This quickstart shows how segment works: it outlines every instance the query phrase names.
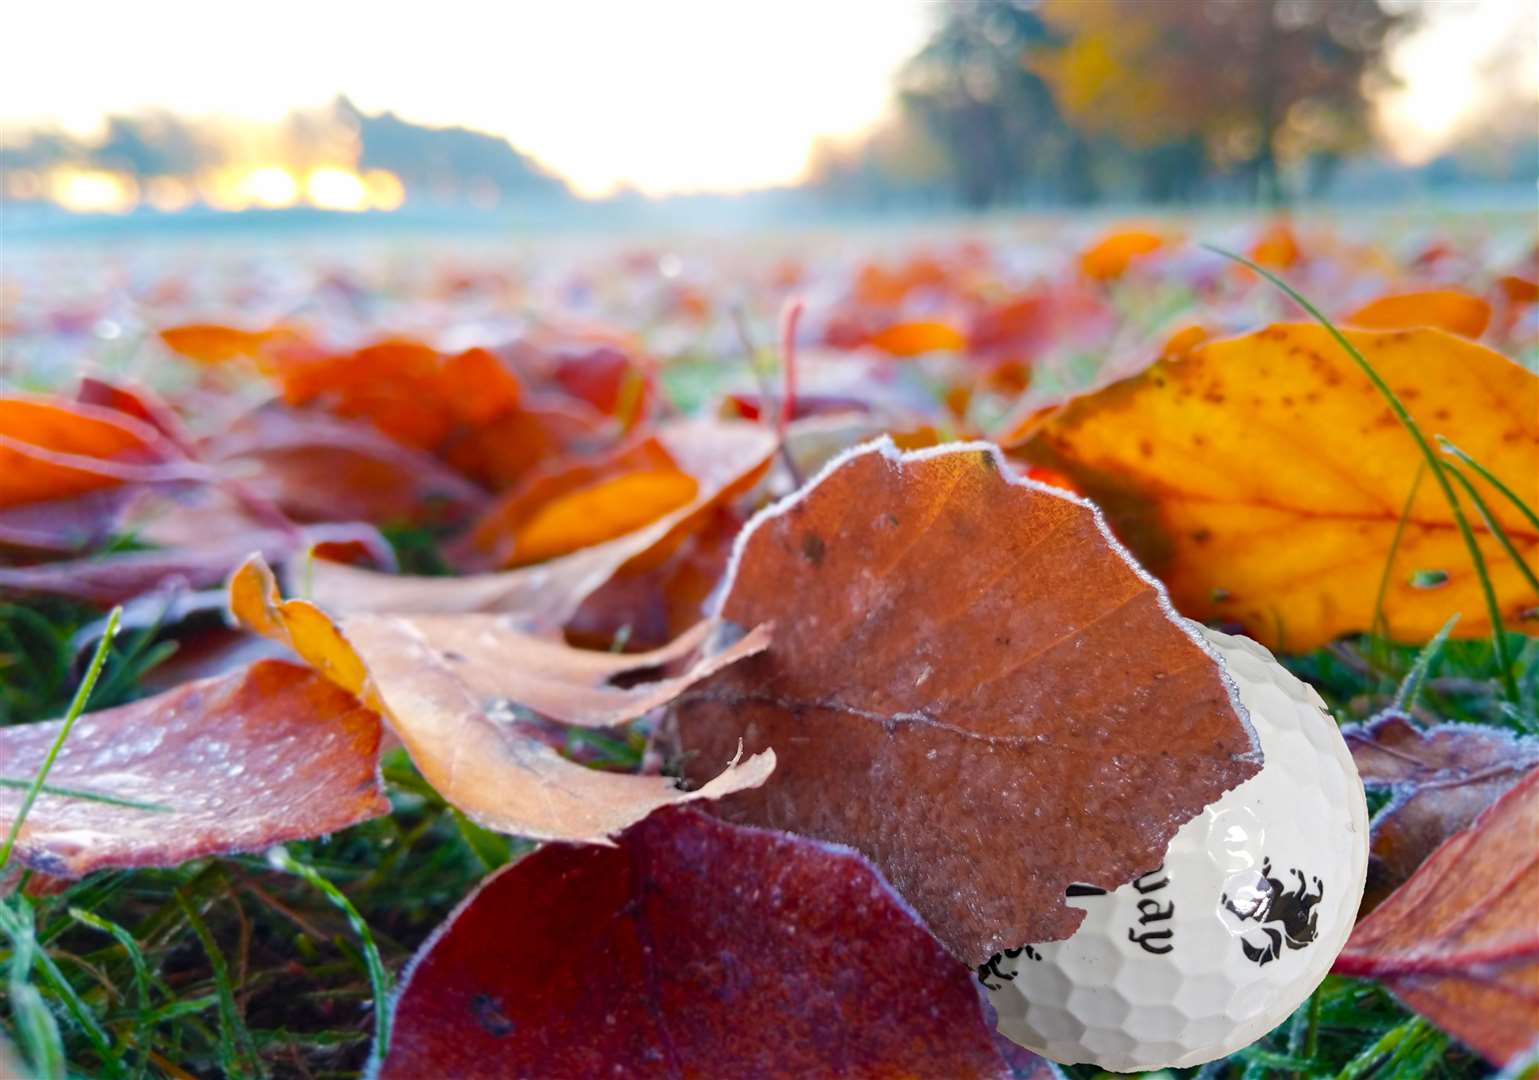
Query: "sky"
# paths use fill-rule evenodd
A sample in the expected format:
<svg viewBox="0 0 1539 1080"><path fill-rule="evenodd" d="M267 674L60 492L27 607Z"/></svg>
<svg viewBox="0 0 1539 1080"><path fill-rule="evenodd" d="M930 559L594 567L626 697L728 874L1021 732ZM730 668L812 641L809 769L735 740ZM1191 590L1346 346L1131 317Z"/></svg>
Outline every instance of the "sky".
<svg viewBox="0 0 1539 1080"><path fill-rule="evenodd" d="M390 110L417 124L460 124L504 136L588 195L608 194L623 184L651 194L738 190L796 181L817 138L850 136L874 124L891 104L891 76L925 39L937 0L434 0L430 3L279 0L236 6L197 0L19 0L7 5L0 41L0 129L54 123L82 135L99 129L106 115L161 107L188 116L274 121L293 109L321 106L343 92L366 112ZM1534 0L1430 0L1429 27L1394 58L1405 85L1384 102L1384 123L1403 158L1430 158L1483 99L1482 65L1514 40L1534 39Z"/></svg>

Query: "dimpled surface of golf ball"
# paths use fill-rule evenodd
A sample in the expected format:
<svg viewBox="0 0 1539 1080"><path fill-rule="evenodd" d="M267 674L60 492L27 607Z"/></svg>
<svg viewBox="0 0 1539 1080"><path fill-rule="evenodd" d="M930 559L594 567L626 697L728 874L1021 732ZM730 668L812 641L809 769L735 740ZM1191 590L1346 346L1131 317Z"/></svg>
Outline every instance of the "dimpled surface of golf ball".
<svg viewBox="0 0 1539 1080"><path fill-rule="evenodd" d="M1189 1066L1221 1057L1256 1040L1288 1017L1324 978L1351 931L1363 889L1367 858L1368 821L1362 785L1340 733L1315 691L1294 677L1253 641L1199 628L1225 663L1249 712L1264 753L1263 769L1184 825L1169 844L1163 865L1110 893L1083 886L1070 888L1068 903L1087 912L1081 927L1066 940L1001 953L977 970L998 1015L999 1032L1027 1048L1061 1063L1089 1063L1119 1071Z"/></svg>

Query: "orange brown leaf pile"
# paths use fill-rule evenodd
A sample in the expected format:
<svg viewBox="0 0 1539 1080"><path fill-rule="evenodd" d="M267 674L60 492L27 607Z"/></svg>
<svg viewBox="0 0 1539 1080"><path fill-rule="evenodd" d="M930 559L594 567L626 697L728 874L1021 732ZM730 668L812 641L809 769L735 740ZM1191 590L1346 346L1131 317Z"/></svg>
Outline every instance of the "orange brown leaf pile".
<svg viewBox="0 0 1539 1080"><path fill-rule="evenodd" d="M894 1076L958 1080L1011 1076L994 1044L968 970L939 947L870 865L852 851L772 832L734 827L689 810L669 810L631 828L610 849L550 845L485 881L413 962L396 1003L391 1047L377 1073L380 1080L410 1080L430 1074L484 1080L515 1076Z"/></svg>
<svg viewBox="0 0 1539 1080"><path fill-rule="evenodd" d="M276 843L332 832L390 811L379 784L377 762L381 733L378 718L350 695L301 665L267 659L227 676L189 683L154 697L81 717L47 778L51 787L150 806L128 806L57 794L43 794L23 824L14 854L26 865L53 876L75 877L110 867L170 866L208 855L260 850ZM57 734L60 720L0 729L0 771L10 779L30 780ZM22 791L0 787L0 827L8 827L22 800Z"/></svg>
<svg viewBox="0 0 1539 1080"><path fill-rule="evenodd" d="M1400 999L1499 1066L1527 1051L1539 1036L1539 873L1539 769L1534 769L1464 830L1445 841L1401 888L1357 925L1334 969L1340 974L1378 978Z"/></svg>
<svg viewBox="0 0 1539 1080"><path fill-rule="evenodd" d="M1194 619L1233 622L1274 650L1306 651L1373 624L1379 579L1406 500L1424 463L1415 445L1344 350L1318 326L1282 324L1158 361L1143 373L1070 403L1029 435L1019 453L1063 474L1105 510L1117 534L1168 587L1179 610ZM1532 506L1539 505L1539 377L1489 349L1435 329L1392 332L1349 331L1351 339L1403 400L1429 436L1439 433L1469 452ZM1461 612L1457 636L1490 634L1478 579L1439 486L1430 480L1419 485L1388 581L1383 610L1391 635L1406 641L1428 640L1453 611ZM1521 629L1539 599L1478 517L1469 510L1506 624ZM1539 535L1521 511L1495 496L1489 504L1518 549L1532 564L1539 555ZM1422 586L1417 571L1436 571L1437 588Z"/></svg>
<svg viewBox="0 0 1539 1080"><path fill-rule="evenodd" d="M1172 834L1203 807L1259 770L1259 753L1220 664L1169 610L1161 591L1110 540L1093 509L1067 495L1009 478L998 450L978 444L901 454L888 442L863 447L838 460L804 490L760 515L739 538L718 615L740 626L776 623L774 647L716 674L681 697L674 709L688 777L704 779L739 752L775 748L778 769L764 786L723 799L717 810L729 820L787 830L852 846L872 860L954 954L975 965L1004 948L1069 936L1082 914L1064 903L1065 887L1079 881L1113 889L1158 863Z"/></svg>

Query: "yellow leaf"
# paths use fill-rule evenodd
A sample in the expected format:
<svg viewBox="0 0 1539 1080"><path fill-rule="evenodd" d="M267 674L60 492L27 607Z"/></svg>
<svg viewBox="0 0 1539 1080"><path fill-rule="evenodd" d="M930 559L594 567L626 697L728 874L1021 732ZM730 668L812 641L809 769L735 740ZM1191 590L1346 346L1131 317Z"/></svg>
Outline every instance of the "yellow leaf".
<svg viewBox="0 0 1539 1080"><path fill-rule="evenodd" d="M1061 471L1106 511L1114 527L1150 570L1164 579L1179 610L1196 619L1236 622L1271 648L1304 651L1372 625L1377 590L1401 512L1424 458L1348 354L1317 325L1281 324L1157 362L1141 374L1074 402L1033 431L1021 450L1030 460ZM1392 332L1348 331L1348 335L1404 402L1429 438L1441 433L1466 450L1533 506L1539 506L1539 378L1497 353L1437 329ZM1428 476L1419 486L1389 579L1384 608L1392 637L1425 641L1455 612L1462 614L1454 633L1468 638L1489 633L1490 623L1467 551L1438 485ZM1539 604L1519 572L1468 506L1507 625L1530 626L1523 613ZM1513 506L1487 488L1492 511L1531 566L1539 557L1539 535Z"/></svg>
<svg viewBox="0 0 1539 1080"><path fill-rule="evenodd" d="M1344 320L1351 325L1368 329L1406 329L1418 327L1433 327L1471 338L1477 338L1486 330L1492 312L1489 303L1480 297L1453 288L1428 291L1386 295L1358 309Z"/></svg>

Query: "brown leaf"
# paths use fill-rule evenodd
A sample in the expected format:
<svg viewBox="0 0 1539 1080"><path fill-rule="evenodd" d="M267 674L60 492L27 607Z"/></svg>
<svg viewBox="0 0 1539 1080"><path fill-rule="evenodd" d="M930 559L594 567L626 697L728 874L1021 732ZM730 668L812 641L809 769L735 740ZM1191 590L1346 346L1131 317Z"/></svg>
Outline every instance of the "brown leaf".
<svg viewBox="0 0 1539 1080"><path fill-rule="evenodd" d="M622 724L666 703L691 684L769 645L769 627L761 626L695 662L682 675L621 687L619 677L671 664L695 652L708 634L729 629L705 622L661 649L636 655L589 652L516 630L506 617L476 614L448 616L355 615L334 624L318 607L301 600L282 600L266 564L253 558L230 579L231 610L242 624L289 647L337 684L361 697L387 719L425 778L451 803L488 828L541 839L600 842L662 806L724 794L763 782L774 766L774 752L759 753L740 765L735 758L693 791L680 791L671 778L599 772L566 761L538 735L529 712L572 726L598 727Z"/></svg>
<svg viewBox="0 0 1539 1080"><path fill-rule="evenodd" d="M854 852L772 832L736 828L688 810L669 810L628 830L611 849L549 845L487 880L456 912L411 965L396 1005L393 1035L378 1080L454 1075L461 1080L499 1080L516 1077L895 1077L956 1079L1010 1076L994 1045L968 970L941 949L866 861Z"/></svg>
<svg viewBox="0 0 1539 1080"><path fill-rule="evenodd" d="M774 435L759 425L716 421L685 421L659 427L656 435L678 464L699 482L694 500L632 533L538 565L505 572L442 578L383 575L318 561L307 573L310 596L328 611L339 614L369 612L410 613L504 612L513 615L526 630L557 630L567 622L583 601L620 569L647 553L653 559L668 551L704 519L708 508L743 493L759 479L774 449Z"/></svg>
<svg viewBox="0 0 1539 1080"><path fill-rule="evenodd" d="M352 550L372 551L378 538L371 528L340 526L316 526L290 532L263 530L220 539L195 547L129 552L102 557L85 557L24 567L0 567L0 593L8 592L69 597L102 606L125 602L157 589L197 589L220 584L253 550L275 561L287 559L315 544L336 545Z"/></svg>
<svg viewBox="0 0 1539 1080"><path fill-rule="evenodd" d="M1515 737L1499 729L1450 723L1423 730L1403 714L1386 713L1368 723L1342 730L1366 788L1392 791L1393 799L1374 816L1371 850L1362 914L1372 910L1413 874L1434 849L1454 833L1468 827L1481 812L1539 762L1539 740Z"/></svg>
<svg viewBox="0 0 1539 1080"><path fill-rule="evenodd" d="M884 441L852 450L799 493L762 513L740 535L718 613L739 626L776 621L774 648L713 677L675 706L688 776L704 775L744 745L775 748L779 765L769 785L722 802L722 816L852 845L873 860L953 952L974 966L1005 947L1068 937L1083 915L1063 902L1066 887L1075 881L1113 889L1157 864L1176 829L1220 795L1258 771L1260 750L1216 656L1170 609L1163 593L1110 538L1094 509L1068 494L1013 477L995 446L960 443L905 455Z"/></svg>
<svg viewBox="0 0 1539 1080"><path fill-rule="evenodd" d="M262 849L273 844L332 832L390 811L377 780L377 757L381 733L377 717L349 695L314 673L287 661L267 660L223 677L192 683L160 695L80 717L47 779L50 786L165 807L161 810L133 808L50 794L41 795L21 829L14 854L25 864L50 875L76 877L107 867L171 866L196 857ZM10 779L31 780L59 729L61 720L0 729L0 768ZM25 793L0 787L0 829L8 828Z"/></svg>
<svg viewBox="0 0 1539 1080"><path fill-rule="evenodd" d="M1468 827L1444 842L1402 886L1357 926L1333 969L1340 974L1378 979L1406 1004L1496 1064L1505 1064L1527 1050L1539 1036L1539 871L1539 769L1533 769Z"/></svg>
<svg viewBox="0 0 1539 1080"><path fill-rule="evenodd" d="M400 444L363 422L339 419L320 412L294 410L275 405L254 411L203 445L202 452L208 461L221 463L226 472L245 479L253 493L278 505L286 513L301 521L366 521L376 523L457 521L474 513L487 498L484 491L425 452Z"/></svg>

